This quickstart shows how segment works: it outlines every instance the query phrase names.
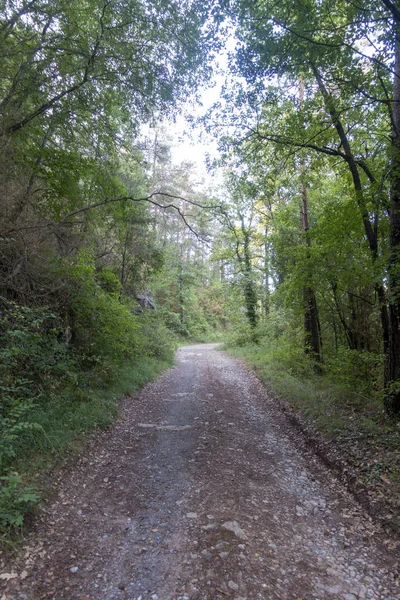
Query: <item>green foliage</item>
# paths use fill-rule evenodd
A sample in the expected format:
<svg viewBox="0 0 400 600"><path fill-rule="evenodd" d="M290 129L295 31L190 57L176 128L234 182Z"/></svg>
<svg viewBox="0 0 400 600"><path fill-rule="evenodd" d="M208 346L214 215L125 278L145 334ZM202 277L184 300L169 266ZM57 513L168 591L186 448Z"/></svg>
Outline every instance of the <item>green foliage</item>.
<svg viewBox="0 0 400 600"><path fill-rule="evenodd" d="M384 356L381 354L375 354L370 352L353 350L346 348L340 347L337 353L327 361L327 372L330 379L352 390L356 390L368 394L375 395L377 391L382 392L383 386L383 374Z"/></svg>
<svg viewBox="0 0 400 600"><path fill-rule="evenodd" d="M15 473L9 475L0 477L0 539L11 530L19 528L23 525L25 516L39 503L40 497L37 491L33 486L24 484L22 477Z"/></svg>
<svg viewBox="0 0 400 600"><path fill-rule="evenodd" d="M99 285L105 293L115 296L120 297L122 290L122 285L117 275L109 268L106 267L100 270L96 275L96 280Z"/></svg>
<svg viewBox="0 0 400 600"><path fill-rule="evenodd" d="M77 443L81 435L94 427L107 427L116 415L116 401L121 393L131 393L171 361L173 346L170 333L156 314L134 314L132 310L133 302L121 295L121 285L114 272L107 268L97 269L91 253L83 250L75 258L58 265L48 276L63 282L65 293L62 304L68 311L62 316L44 307L28 307L1 297L0 338L0 385L2 400L0 407L0 474L3 478L0 494L0 527L10 530L22 524L24 516L39 499L29 487L25 488L21 480L12 476L12 469L31 471L33 465L41 466L45 460L53 460Z"/></svg>
<svg viewBox="0 0 400 600"><path fill-rule="evenodd" d="M30 420L32 409L32 404L14 399L14 406L10 407L2 406L2 411L3 415L0 421L0 472L2 472L11 459L16 456L16 447L21 438L26 437L27 432L41 431L40 424ZM5 402L7 402L7 398L5 395Z"/></svg>
<svg viewBox="0 0 400 600"><path fill-rule="evenodd" d="M89 251L82 251L63 269L63 275L68 277L69 309L69 315L74 343L81 355L94 362L105 359L117 364L138 355L141 349L140 330L138 319L130 310L129 305L119 299L121 286L115 275L107 269L98 272L92 255Z"/></svg>
<svg viewBox="0 0 400 600"><path fill-rule="evenodd" d="M245 346L254 342L254 331L250 324L243 319L243 323L238 323L237 321L229 327L226 338L229 345L233 347L241 347Z"/></svg>
<svg viewBox="0 0 400 600"><path fill-rule="evenodd" d="M69 391L61 391L43 406L38 406L31 416L41 428L41 433L28 432L20 443L16 464L19 470L30 472L34 469L51 469L51 465L68 451L79 448L84 435L95 428L104 429L111 425L118 415L118 401L122 395L133 395L143 384L152 379L163 369L172 363L171 357L167 360L160 360L153 357L143 356L127 362L114 371L106 373L102 378L92 376L90 380L86 379L86 385L79 388L80 394L73 394Z"/></svg>
<svg viewBox="0 0 400 600"><path fill-rule="evenodd" d="M140 331L143 342L143 348L145 352L149 357L153 357L158 360L165 361L172 361L173 355L173 351L177 346L177 339L171 336L171 332L157 313L146 312L139 316Z"/></svg>
<svg viewBox="0 0 400 600"><path fill-rule="evenodd" d="M251 326L235 328L231 330L227 339L228 348L232 347L241 349L245 352L249 351L258 357L259 367L263 363L271 365L278 372L284 372L288 374L307 376L313 373L313 361L304 351L302 327L296 326L296 320L291 312L287 310L272 310L255 331Z"/></svg>
<svg viewBox="0 0 400 600"><path fill-rule="evenodd" d="M267 384L269 388L291 404L295 409L310 418L319 430L330 437L344 431L350 426L361 427L361 421L353 423L354 411L359 412L372 420L376 429L382 412L381 405L381 395L372 393L370 398L358 393L365 390L365 384L357 391L353 372L353 388L348 387L348 381L333 380L332 376L316 375L310 360L304 358L304 354L297 353L287 346L281 347L280 343L268 344L264 339L264 344L250 345L239 347L227 347L228 351L245 359L250 366L254 367L263 382Z"/></svg>
<svg viewBox="0 0 400 600"><path fill-rule="evenodd" d="M40 426L31 418L36 405L45 403L51 395L51 389L70 382L70 369L73 365L73 361L68 355L66 344L60 338L59 320L53 313L44 308L30 308L1 298L0 339L0 369L2 400L0 408L0 473L4 470L15 455L21 438L25 437L29 432L40 432Z"/></svg>

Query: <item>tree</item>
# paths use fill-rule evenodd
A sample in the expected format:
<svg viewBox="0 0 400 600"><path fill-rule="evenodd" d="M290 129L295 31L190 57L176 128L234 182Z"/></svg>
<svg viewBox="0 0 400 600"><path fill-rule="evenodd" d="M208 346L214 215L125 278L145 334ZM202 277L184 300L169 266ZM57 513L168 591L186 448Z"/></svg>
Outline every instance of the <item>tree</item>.
<svg viewBox="0 0 400 600"><path fill-rule="evenodd" d="M304 306L304 324L306 340L306 352L311 351L315 360L319 362L323 359L321 349L322 344L318 308L316 296L314 289L311 283L312 279L311 272L308 277L309 283L303 288ZM306 182L306 165L304 157L300 157L300 164L301 194L301 226L307 247L311 248L311 240L309 234L309 219L308 192ZM301 78L299 80L299 90L300 110L302 110L304 95L304 87ZM305 269L309 262L307 261Z"/></svg>
<svg viewBox="0 0 400 600"><path fill-rule="evenodd" d="M388 367L385 402L388 411L398 416L400 415L400 7L397 2L392 2L388 0L381 0L390 13L392 18L391 34L394 45L393 88L392 102L388 102L388 106L391 124L390 183L390 246L388 272L389 276L389 321L390 327L389 332Z"/></svg>
<svg viewBox="0 0 400 600"><path fill-rule="evenodd" d="M33 256L43 263L43 253L74 253L89 240L87 234L96 224L96 219L112 219L117 213L113 201L129 202L130 193L121 174L126 156L130 156L140 169L143 158L137 148L135 137L141 124L156 113L165 114L176 110L177 104L195 91L197 85L209 72L206 56L210 52L215 23L208 3L147 2L126 0L96 0L49 3L45 0L21 3L9 0L5 3L0 23L0 55L2 76L0 80L0 152L1 166L0 231L2 240L0 273L3 292L15 297L24 290L33 298ZM152 193L142 187L142 193L135 198L146 198Z"/></svg>
<svg viewBox="0 0 400 600"><path fill-rule="evenodd" d="M225 251L223 255L233 261L238 273L238 282L243 293L245 308L248 324L253 331L259 322L259 296L257 288L257 278L254 271L253 249L256 223L254 188L248 180L232 173L227 179L227 191L230 197L221 210L220 218L222 223Z"/></svg>
<svg viewBox="0 0 400 600"><path fill-rule="evenodd" d="M234 73L245 77L247 84L245 96L256 110L251 123L247 125L245 137L254 136L261 142L277 144L293 149L305 149L340 161L351 180L373 266L371 278L378 298L381 318L383 348L388 357L386 373L386 405L390 413L400 414L400 395L397 391L400 363L398 348L399 317L397 286L398 261L397 184L395 115L393 108L396 104L395 65L398 9L394 3L378 0L369 5L349 3L339 0L332 3L301 0L276 4L266 0L256 3L240 0L232 3L233 18L237 17L237 44L236 57L231 63ZM379 245L389 203L391 207L390 231L391 249L387 272L389 276L389 302L381 265L382 250ZM274 87L285 91L285 100L278 101L280 105L289 105L290 114L280 107L281 117L275 120L267 113L277 114L273 104L278 99ZM301 74L307 90L301 111L294 93L297 79ZM387 194L388 169L386 136L392 127L391 145L391 200Z"/></svg>

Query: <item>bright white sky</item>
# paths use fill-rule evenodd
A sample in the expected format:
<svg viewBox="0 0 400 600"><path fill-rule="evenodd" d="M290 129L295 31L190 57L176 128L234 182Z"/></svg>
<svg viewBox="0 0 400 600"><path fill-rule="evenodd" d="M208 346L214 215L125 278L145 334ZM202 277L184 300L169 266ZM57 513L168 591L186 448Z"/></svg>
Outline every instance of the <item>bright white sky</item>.
<svg viewBox="0 0 400 600"><path fill-rule="evenodd" d="M171 147L171 153L173 164L178 165L185 161L196 164L198 188L208 190L216 190L223 185L222 171L216 170L211 173L206 170L206 155L210 156L211 160L218 157L217 141L211 135L207 135L202 125L194 126L186 121L185 115L189 115L195 119L202 117L220 98L222 86L224 85L228 59L228 52L233 50L235 45L235 39L231 36L227 41L225 48L215 60L215 66L214 75L209 85L202 90L197 91L200 103L193 100L186 103L181 112L174 120L159 123ZM142 135L151 139L154 135L154 129L148 124L142 127Z"/></svg>
<svg viewBox="0 0 400 600"><path fill-rule="evenodd" d="M216 140L209 136L207 140L203 130L197 127L193 128L187 123L184 116L179 116L175 122L168 125L168 130L173 138L172 154L174 162L179 163L186 160L196 163L200 167L205 169L205 158L207 153L214 157L218 155ZM204 91L201 97L202 106L194 106L189 109L193 116L197 118L203 115L219 98L221 87L221 83L218 86Z"/></svg>
<svg viewBox="0 0 400 600"><path fill-rule="evenodd" d="M193 128L187 123L183 115L178 117L175 123L172 123L167 126L174 140L172 151L172 155L174 162L179 163L183 161L188 160L197 164L199 169L199 173L206 174L205 160L207 154L214 158L218 156L217 144L215 139L208 135L207 137L202 127ZM227 39L225 48L216 59L215 64L216 68L215 73L210 86L200 92L200 97L201 105L194 103L188 104L185 110L196 118L202 117L220 98L221 89L225 81L225 72L227 68L228 56L228 52L233 50L236 42L233 36Z"/></svg>

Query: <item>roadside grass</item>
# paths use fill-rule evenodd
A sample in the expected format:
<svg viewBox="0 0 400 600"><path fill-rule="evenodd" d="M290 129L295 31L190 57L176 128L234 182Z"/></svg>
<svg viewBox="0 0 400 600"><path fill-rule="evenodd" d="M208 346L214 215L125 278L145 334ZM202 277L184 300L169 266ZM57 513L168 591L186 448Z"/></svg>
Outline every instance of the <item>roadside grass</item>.
<svg viewBox="0 0 400 600"><path fill-rule="evenodd" d="M46 460L50 456L59 456L64 454L66 450L73 449L75 445L79 447L82 434L95 428L105 429L118 417L118 402L121 397L127 395L133 395L146 383L152 380L164 369L171 365L173 361L158 360L148 357L144 357L139 360L128 363L119 369L107 385L89 387L81 391L78 400L75 395L54 396L45 406L39 406L32 416L32 420L39 425L41 429L27 432L23 439L18 454L17 464L28 467L32 464L32 454L38 461Z"/></svg>
<svg viewBox="0 0 400 600"><path fill-rule="evenodd" d="M2 477L0 500L0 546L11 549L15 546L23 533L23 525L27 517L37 511L42 498L51 495L57 483L53 476L53 472L66 457L73 458L82 448L89 433L111 426L118 416L118 405L123 396L136 394L144 384L154 379L164 370L174 364L172 359L159 359L145 356L139 359L125 364L109 377L107 383L94 382L83 389L78 389L79 393L63 390L53 394L46 402L37 406L30 416L32 422L36 424L35 428L29 428L21 435L15 448L15 454L6 477Z"/></svg>
<svg viewBox="0 0 400 600"><path fill-rule="evenodd" d="M291 373L287 366L277 361L272 353L266 352L264 346L250 345L243 347L235 347L223 346L232 355L242 358L256 371L261 381L266 384L277 394L288 401L294 409L299 411L312 420L315 426L329 436L334 436L336 432L348 428L352 421L358 416L358 427L371 433L378 432L383 421L389 426L393 423L385 416L381 399L376 396L369 398L332 382L326 376L316 375L310 369L306 374Z"/></svg>
<svg viewBox="0 0 400 600"><path fill-rule="evenodd" d="M294 412L303 416L308 424L326 440L332 449L332 455L354 473L359 483L371 491L372 504L382 502L386 507L385 522L398 530L400 523L400 425L388 417L384 411L381 393L369 389L369 393L362 393L358 380L344 385L331 380L328 373L317 376L311 368L298 371L293 364L293 369L271 348L264 345L251 344L240 346L225 344L222 348L234 356L243 359L247 365L254 369L261 381L275 394L286 401Z"/></svg>

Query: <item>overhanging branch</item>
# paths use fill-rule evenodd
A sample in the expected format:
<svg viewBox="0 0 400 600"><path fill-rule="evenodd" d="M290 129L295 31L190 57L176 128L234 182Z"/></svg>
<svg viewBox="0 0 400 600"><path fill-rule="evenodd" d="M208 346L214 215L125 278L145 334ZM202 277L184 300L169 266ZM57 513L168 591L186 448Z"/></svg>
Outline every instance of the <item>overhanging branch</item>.
<svg viewBox="0 0 400 600"><path fill-rule="evenodd" d="M161 197L176 200L180 200L191 205L204 209L219 208L216 206L208 206L181 196L171 194L159 191L161 192L154 192L149 195L137 198L130 196L122 196L114 198L106 198L105 200L82 207L65 215L59 224L63 224L76 215L110 204L122 202L147 202L164 210L170 208L176 211L190 231L201 241L205 241L193 228L187 220L185 213L181 208L172 202L166 204L158 202L153 198L157 197Z"/></svg>

